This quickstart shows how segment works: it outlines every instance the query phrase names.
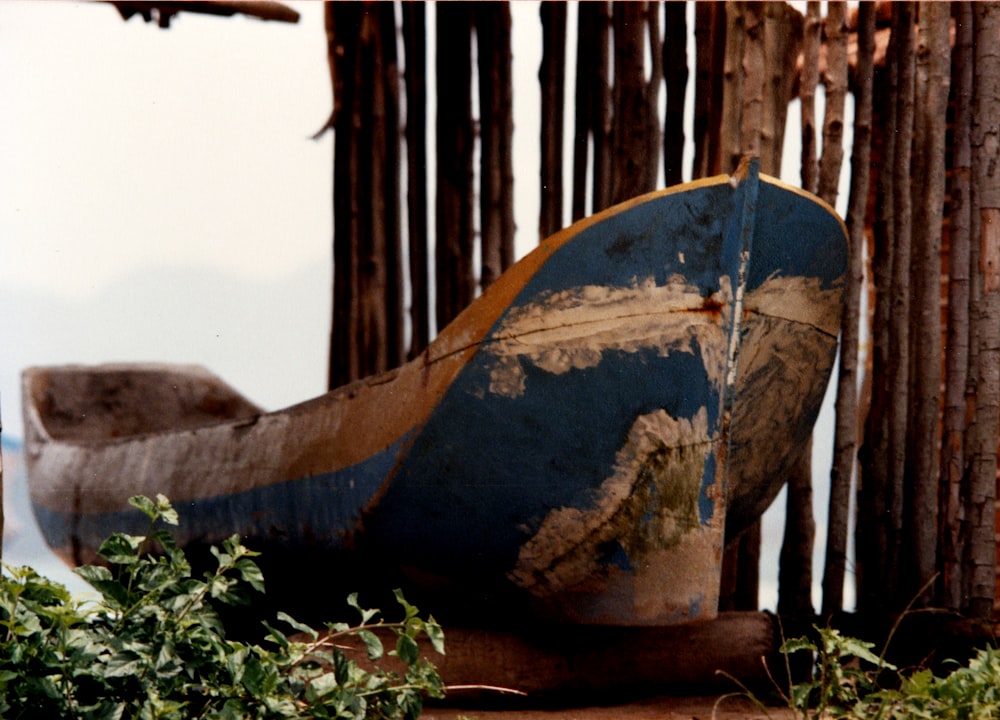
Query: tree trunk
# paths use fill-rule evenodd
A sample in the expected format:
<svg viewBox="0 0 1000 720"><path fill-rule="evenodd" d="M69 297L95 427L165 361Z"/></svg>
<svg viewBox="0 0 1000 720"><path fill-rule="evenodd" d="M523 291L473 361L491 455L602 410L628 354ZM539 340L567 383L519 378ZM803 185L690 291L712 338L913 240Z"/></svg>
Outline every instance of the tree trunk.
<svg viewBox="0 0 1000 720"><path fill-rule="evenodd" d="M942 378L941 345L941 239L945 193L945 135L948 100L950 60L949 34L950 6L942 3L921 3L920 10L915 89L914 177L920 178L919 200L914 205L912 275L914 287L910 319L913 376L910 389L908 471L908 501L906 506L909 577L904 589L909 598L922 589L917 605L927 606L933 604L934 588L928 586L937 571L937 547L939 428L940 387Z"/></svg>
<svg viewBox="0 0 1000 720"><path fill-rule="evenodd" d="M793 97L795 74L787 70L794 66L802 49L802 15L787 3L773 2L764 2L764 43L765 81L761 143L761 171L776 176L780 176L786 123L789 103Z"/></svg>
<svg viewBox="0 0 1000 720"><path fill-rule="evenodd" d="M613 171L611 175L611 204L627 200L651 189L647 187L648 137L649 109L644 79L644 41L646 22L645 4L638 2L621 2L613 4L614 59L613 111ZM655 161L660 159L657 151Z"/></svg>
<svg viewBox="0 0 1000 720"><path fill-rule="evenodd" d="M847 222L849 237L849 254L841 329L840 358L835 408L836 414L823 585L822 614L827 617L842 611L846 563L852 477L855 471L855 458L858 440L858 400L860 312L861 293L864 286L865 230L869 190L870 142L871 137L875 18L874 3L864 2L859 7L854 133L851 163L851 182Z"/></svg>
<svg viewBox="0 0 1000 720"><path fill-rule="evenodd" d="M810 0L807 4L807 12L804 30L803 53L803 64L800 76L800 88L799 95L801 106L801 179L803 189L815 193L818 187L818 167L816 143L815 94L819 79L819 51L823 26L820 14L820 1Z"/></svg>
<svg viewBox="0 0 1000 720"><path fill-rule="evenodd" d="M662 52L667 94L663 141L663 150L665 186L671 186L682 182L682 163L685 140L684 123L685 94L688 77L686 3L664 3L664 36Z"/></svg>
<svg viewBox="0 0 1000 720"><path fill-rule="evenodd" d="M814 614L811 596L812 582L812 560L815 535L815 523L812 505L811 455L812 445L811 441L801 449L799 457L791 468L787 486L785 527L779 565L778 613L792 616L809 617Z"/></svg>
<svg viewBox="0 0 1000 720"><path fill-rule="evenodd" d="M970 247L971 103L973 82L972 39L972 8L968 1L953 4L956 31L952 67L952 94L955 106L949 212L949 234L947 324L945 387L941 457L940 504L941 602L945 607L956 610L963 608L962 560L965 535L963 528L962 487L967 468L964 443L967 411L966 390L968 374L970 318Z"/></svg>
<svg viewBox="0 0 1000 720"><path fill-rule="evenodd" d="M657 187L659 175L659 165L662 149L664 132L659 119L659 92L664 80L663 42L660 29L660 2L647 2L646 7L646 23L650 54L650 79L645 82L643 94L647 136L646 142L645 175L645 192L651 191Z"/></svg>
<svg viewBox="0 0 1000 720"><path fill-rule="evenodd" d="M478 51L481 129L480 178L481 256L480 286L484 291L512 264L514 240L512 142L513 134L511 52L511 20L509 4L491 2L474 4ZM561 141L562 129L560 105L558 133ZM559 176L561 206L561 172Z"/></svg>
<svg viewBox="0 0 1000 720"><path fill-rule="evenodd" d="M437 151L436 238L436 282L437 328L443 328L473 300L476 283L473 268L474 229L473 224L473 123L471 113L471 58L472 12L471 3L454 2L436 6L436 35L438 39L436 54L436 68L438 109L436 127Z"/></svg>
<svg viewBox="0 0 1000 720"><path fill-rule="evenodd" d="M565 83L566 32L567 6L560 2L541 2L540 9L543 39L543 52L539 76L541 87L541 193L539 231L539 240L544 239L562 228L563 188L562 174L563 158L563 130Z"/></svg>
<svg viewBox="0 0 1000 720"><path fill-rule="evenodd" d="M375 6L361 5L353 7L330 7L327 11L328 41L335 96L334 126L335 134L334 306L329 381L333 387L397 365L402 360L402 274L399 238L399 175L398 90L395 48L395 23L393 14ZM363 158L361 148L370 148Z"/></svg>
<svg viewBox="0 0 1000 720"><path fill-rule="evenodd" d="M360 217L357 194L352 188L352 178L358 161L356 144L353 140L353 119L356 114L355 101L360 65L354 62L358 40L356 32L338 32L338 28L357 28L360 24L360 6L327 4L325 10L329 62L333 87L333 123L335 134L333 198L333 302L328 387L332 389L361 377L359 358L355 348L358 331L358 256L356 247Z"/></svg>
<svg viewBox="0 0 1000 720"><path fill-rule="evenodd" d="M764 10L762 2L745 2L743 10L743 34L741 69L742 84L741 103L739 119L739 157L750 156L758 158L761 154L761 142L764 114L765 63L764 46Z"/></svg>
<svg viewBox="0 0 1000 720"><path fill-rule="evenodd" d="M592 187L592 213L598 212L610 206L612 195L613 154L612 131L612 93L609 73L610 51L611 18L608 2L580 3L580 9L593 5L596 17L594 21L597 28L597 34L593 48L596 59L596 72L592 80L594 84L593 98L592 133L594 160Z"/></svg>
<svg viewBox="0 0 1000 720"><path fill-rule="evenodd" d="M890 561L888 557L890 530L888 510L889 480L889 405L891 401L889 386L892 271L894 248L892 169L894 165L897 67L895 62L889 62L881 73L876 73L873 99L877 101L881 122L873 128L873 141L877 141L879 157L874 226L874 247L872 266L875 300L871 339L872 349L871 400L865 427L864 442L859 453L860 467L856 540L858 583L858 611L877 617L887 614L886 583Z"/></svg>
<svg viewBox="0 0 1000 720"><path fill-rule="evenodd" d="M990 617L993 609L996 565L995 512L997 464L998 412L1000 405L1000 136L996 118L1000 117L1000 57L996 52L997 38L1000 34L1000 4L983 2L974 6L974 46L975 50L973 116L971 139L973 178L973 237L978 238L980 279L982 296L973 316L973 343L976 347L975 425L973 439L969 497L966 510L970 531L965 567L968 574L968 603L965 612L976 617Z"/></svg>
<svg viewBox="0 0 1000 720"><path fill-rule="evenodd" d="M909 324L911 287L910 280L912 209L910 194L911 149L914 111L914 8L911 2L898 2L893 7L892 55L898 68L894 160L892 168L894 243L891 288L892 318L889 327L890 340L889 385L889 505L890 533L887 551L888 575L885 590L894 610L902 610L908 599L901 596L900 576L903 545L903 526L905 507L905 479L909 406L910 328Z"/></svg>
<svg viewBox="0 0 1000 720"><path fill-rule="evenodd" d="M843 133L845 100L847 89L847 55L846 2L838 1L828 3L828 15L825 22L827 57L825 77L825 106L822 154L820 159L817 195L832 206L836 205L843 154Z"/></svg>
<svg viewBox="0 0 1000 720"><path fill-rule="evenodd" d="M723 111L723 92L726 43L726 8L725 3L695 3L696 77L693 114L694 154L692 177L696 179L722 173L720 138Z"/></svg>
<svg viewBox="0 0 1000 720"><path fill-rule="evenodd" d="M591 141L596 141L594 130L599 114L597 106L598 100L594 79L599 75L598 60L599 54L592 49L598 46L604 29L600 23L600 3L590 3L582 3L578 6L577 55L575 90L573 181L571 217L574 222L587 216L587 194L588 179L592 169L589 162ZM596 144L594 153L596 165ZM596 183L596 167L594 170Z"/></svg>
<svg viewBox="0 0 1000 720"><path fill-rule="evenodd" d="M744 28L746 3L728 0L725 4L725 53L723 67L722 117L719 133L720 156L722 172L733 173L738 166L742 155L741 116L744 93L744 74L742 69L746 36Z"/></svg>
<svg viewBox="0 0 1000 720"><path fill-rule="evenodd" d="M409 358L414 358L426 348L430 340L430 311L429 288L427 178L426 65L426 6L422 3L403 3L402 9L405 62L404 79L406 98L407 192L407 215L410 287L411 291L411 336Z"/></svg>

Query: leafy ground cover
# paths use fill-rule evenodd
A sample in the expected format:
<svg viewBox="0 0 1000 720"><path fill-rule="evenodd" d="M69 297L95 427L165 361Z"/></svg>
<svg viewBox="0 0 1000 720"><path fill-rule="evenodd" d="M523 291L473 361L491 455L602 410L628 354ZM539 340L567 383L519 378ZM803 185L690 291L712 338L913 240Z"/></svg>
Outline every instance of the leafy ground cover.
<svg viewBox="0 0 1000 720"><path fill-rule="evenodd" d="M813 660L810 677L783 690L776 682L775 687L785 705L801 720L823 720L829 718L844 718L848 720L994 720L1000 717L1000 652L991 647L981 649L966 666L958 666L942 677L928 669L901 670L874 653L874 644L842 635L837 629L816 627L816 638L805 636L785 641L781 649L786 658L798 653L807 653ZM740 696L751 699L763 714L769 715L768 709L745 687Z"/></svg>
<svg viewBox="0 0 1000 720"><path fill-rule="evenodd" d="M5 567L0 584L0 718L163 718L414 718L421 714L425 697L442 697L445 689L435 668L420 652L417 639L425 637L437 653L444 653L444 634L433 618L426 620L397 592L402 618L388 623L378 611L362 608L353 594L347 601L360 615L359 624L330 623L322 633L280 612L266 627L266 642L258 644L228 640L217 607L247 603L254 592L264 592L264 580L251 552L234 536L212 551L218 567L201 578L193 577L190 564L164 525L176 525L179 517L166 498L133 497L131 504L150 519L146 535L113 534L99 549L108 566L83 566L76 571L100 593L96 599L81 599L27 567ZM363 641L369 661L364 667L349 657L337 643L349 634ZM378 662L388 655L397 657L406 669L398 673L379 669ZM387 650L375 631L391 631L396 644Z"/></svg>

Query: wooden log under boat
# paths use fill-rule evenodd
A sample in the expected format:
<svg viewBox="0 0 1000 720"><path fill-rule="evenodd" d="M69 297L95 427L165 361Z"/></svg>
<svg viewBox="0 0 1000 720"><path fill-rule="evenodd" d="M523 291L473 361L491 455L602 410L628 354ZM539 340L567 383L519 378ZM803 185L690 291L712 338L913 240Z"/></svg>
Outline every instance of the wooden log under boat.
<svg viewBox="0 0 1000 720"><path fill-rule="evenodd" d="M140 519L126 505L130 495L165 493L181 512L180 544L194 550L238 532L247 545L263 551L270 597L292 614L325 609L340 592L401 586L420 607L461 622L464 612L613 625L663 625L716 616L722 538L748 527L774 499L798 447L811 433L836 352L847 237L837 214L815 197L761 174L753 161L743 176L720 176L645 195L579 222L550 238L514 266L441 333L419 358L395 370L277 412L263 412L206 371L187 367L120 365L28 369L23 378L27 465L32 503L47 542L70 563L93 562L99 542L113 531L141 532ZM316 577L321 592L302 592L301 577Z"/></svg>

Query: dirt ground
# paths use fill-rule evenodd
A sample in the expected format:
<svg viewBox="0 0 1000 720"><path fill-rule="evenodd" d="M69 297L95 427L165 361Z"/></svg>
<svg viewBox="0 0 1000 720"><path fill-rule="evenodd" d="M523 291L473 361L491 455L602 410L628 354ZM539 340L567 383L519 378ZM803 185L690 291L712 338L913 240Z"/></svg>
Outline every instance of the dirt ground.
<svg viewBox="0 0 1000 720"><path fill-rule="evenodd" d="M421 717L427 720L457 720L461 718L485 720L720 720L791 720L794 716L788 708L768 708L765 713L743 698L727 698L719 702L717 697L654 697L618 705L596 706L560 709L551 708L541 709L521 708L494 709L439 707L428 707Z"/></svg>

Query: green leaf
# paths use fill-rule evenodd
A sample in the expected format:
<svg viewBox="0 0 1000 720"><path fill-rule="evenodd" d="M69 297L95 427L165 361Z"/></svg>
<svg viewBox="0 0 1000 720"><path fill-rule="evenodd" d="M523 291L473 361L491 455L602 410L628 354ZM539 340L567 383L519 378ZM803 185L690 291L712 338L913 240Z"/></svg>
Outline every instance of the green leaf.
<svg viewBox="0 0 1000 720"><path fill-rule="evenodd" d="M292 627L296 630L309 636L314 641L318 639L318 632L309 626L296 620L285 612L278 612L276 617Z"/></svg>
<svg viewBox="0 0 1000 720"><path fill-rule="evenodd" d="M402 590L396 587L394 594L397 601L404 610L406 619L408 620L417 616L419 612L417 608L405 600Z"/></svg>
<svg viewBox="0 0 1000 720"><path fill-rule="evenodd" d="M363 609L358 602L358 593L352 593L348 596L347 601L348 605L358 611L361 615L362 618L361 625L367 625L371 619L379 614L379 610Z"/></svg>
<svg viewBox="0 0 1000 720"><path fill-rule="evenodd" d="M261 593L265 593L265 588L263 575L256 563L248 558L242 558L236 562L236 568L239 572L242 580L248 583L257 591Z"/></svg>
<svg viewBox="0 0 1000 720"><path fill-rule="evenodd" d="M160 519L167 524L175 526L179 525L179 518L177 513L165 495L161 494L157 494L156 499L156 508Z"/></svg>
<svg viewBox="0 0 1000 720"><path fill-rule="evenodd" d="M425 630L433 648L438 654L445 655L445 639L444 632L441 626L436 622L432 616L425 625Z"/></svg>
<svg viewBox="0 0 1000 720"><path fill-rule="evenodd" d="M376 661L382 658L384 654L384 649L381 641L373 632L366 630L358 630L357 635L365 644L369 660Z"/></svg>
<svg viewBox="0 0 1000 720"><path fill-rule="evenodd" d="M155 522L158 516L158 511L156 505L153 500L145 496L137 495L129 498L128 503L133 507L139 510L148 517L150 521Z"/></svg>
<svg viewBox="0 0 1000 720"><path fill-rule="evenodd" d="M405 634L400 634L397 640L396 653L407 665L412 666L416 664L419 659L419 647L416 641L411 637Z"/></svg>
<svg viewBox="0 0 1000 720"><path fill-rule="evenodd" d="M139 562L139 550L146 538L142 536L135 536L122 533L116 533L104 541L98 550L98 554L113 564L120 565L131 565Z"/></svg>

